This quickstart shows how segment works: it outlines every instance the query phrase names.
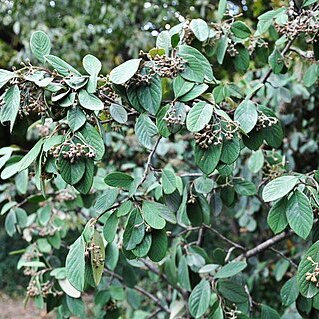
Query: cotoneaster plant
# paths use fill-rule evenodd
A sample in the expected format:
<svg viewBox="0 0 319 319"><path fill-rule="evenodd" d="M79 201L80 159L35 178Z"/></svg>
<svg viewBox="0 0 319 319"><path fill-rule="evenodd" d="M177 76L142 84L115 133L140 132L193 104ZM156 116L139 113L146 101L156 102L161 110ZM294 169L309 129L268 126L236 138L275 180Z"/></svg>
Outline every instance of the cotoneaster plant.
<svg viewBox="0 0 319 319"><path fill-rule="evenodd" d="M1 105L0 120L13 133L23 131L35 144L29 151L23 145L0 148L2 216L5 220L5 229L10 236L21 235L26 243L17 267L30 277L26 300L33 298L37 306L51 311L56 308L57 318L87 317L85 304L95 304L89 315L93 318L273 318L298 318L298 312L305 318L316 318L319 307L319 245L317 216L319 205L318 189L319 171L294 171L292 167L294 158L290 148L289 120L277 106L291 104L294 97L307 96L307 101L315 100L319 69L318 65L319 53L318 45L319 7L316 1L306 0L300 8L293 4L266 12L259 16L257 25L247 24L241 16L230 16L226 1L221 1L216 11L216 20L208 22L198 19L184 22L160 33L153 49L119 65L106 75L101 74L102 63L93 55L83 56L82 69L76 69L51 52L51 42L46 33L37 30L30 38L31 59L12 71L0 70ZM93 302L86 299L93 295Z"/></svg>

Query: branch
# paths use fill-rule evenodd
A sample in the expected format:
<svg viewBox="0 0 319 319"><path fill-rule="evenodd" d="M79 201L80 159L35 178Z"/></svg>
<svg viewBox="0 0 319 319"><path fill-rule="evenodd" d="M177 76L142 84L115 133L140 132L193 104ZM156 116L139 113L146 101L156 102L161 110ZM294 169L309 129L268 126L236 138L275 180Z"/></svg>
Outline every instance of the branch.
<svg viewBox="0 0 319 319"><path fill-rule="evenodd" d="M258 254L271 247L277 243L288 238L294 234L295 233L291 230L288 231L284 232L283 232L269 239L253 248L238 256L236 259L249 258L254 256Z"/></svg>
<svg viewBox="0 0 319 319"><path fill-rule="evenodd" d="M235 247L244 251L246 251L246 248L239 244L234 242L226 237L217 230L216 229L212 227L207 225L203 225L205 228L209 230L215 234L224 241Z"/></svg>
<svg viewBox="0 0 319 319"><path fill-rule="evenodd" d="M137 188L143 184L146 179L148 171L149 171L152 166L151 163L153 157L155 153L161 139L161 137L159 137L156 141L150 153L149 154L145 169L141 180L138 185Z"/></svg>
<svg viewBox="0 0 319 319"><path fill-rule="evenodd" d="M161 302L157 297L140 287L136 286L135 285L133 289L142 294L150 299L154 301L161 310L166 312L166 313L170 314L170 310L161 304ZM119 280L122 284L124 286L125 286L123 277L122 277L116 273L106 268L104 268L104 272Z"/></svg>
<svg viewBox="0 0 319 319"><path fill-rule="evenodd" d="M157 275L165 281L168 285L173 287L175 289L180 292L183 297L186 297L187 295L187 291L184 291L181 287L177 286L172 286L169 280L165 274L161 273L159 269L152 263L145 259L141 258L142 259L138 259L143 262L146 267L152 272Z"/></svg>
<svg viewBox="0 0 319 319"><path fill-rule="evenodd" d="M266 74L265 74L261 80L261 84L265 84L273 72L272 68L269 68L269 69ZM282 56L284 57L284 56L290 48L295 38L294 38L290 40L289 40L285 47L281 53ZM253 98L257 93L261 87L255 91L250 97L249 99L252 100Z"/></svg>

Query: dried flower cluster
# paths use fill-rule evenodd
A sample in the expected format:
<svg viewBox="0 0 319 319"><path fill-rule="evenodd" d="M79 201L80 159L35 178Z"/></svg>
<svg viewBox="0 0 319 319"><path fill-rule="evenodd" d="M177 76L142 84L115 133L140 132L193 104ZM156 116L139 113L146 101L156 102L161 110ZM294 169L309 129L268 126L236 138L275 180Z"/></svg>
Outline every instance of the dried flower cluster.
<svg viewBox="0 0 319 319"><path fill-rule="evenodd" d="M176 78L179 73L184 71L186 62L183 58L178 56L174 57L169 57L165 55L159 56L161 55L157 55L153 58L154 66L154 70L159 76L169 78Z"/></svg>
<svg viewBox="0 0 319 319"><path fill-rule="evenodd" d="M319 280L318 282L319 276L319 263L314 261L309 255L307 258L307 259L310 263L311 262L314 267L313 271L311 272L307 272L306 275L306 279L307 281L311 281L313 283L318 287L319 287Z"/></svg>
<svg viewBox="0 0 319 319"><path fill-rule="evenodd" d="M110 83L107 83L107 84L98 89L97 93L99 98L103 101L104 105L104 108L106 109L113 103L117 103L115 102L119 99L119 95L115 93Z"/></svg>
<svg viewBox="0 0 319 319"><path fill-rule="evenodd" d="M54 296L62 295L64 293L63 292L55 290L54 287L54 283L51 281L47 281L44 283L40 283L38 282L34 279L32 279L29 283L28 287L27 288L27 295L30 297L37 297L35 296L41 295L44 297L49 296L47 295L51 294Z"/></svg>
<svg viewBox="0 0 319 319"><path fill-rule="evenodd" d="M276 117L268 116L262 112L260 111L258 111L259 114L257 122L256 127L255 127L257 131L264 129L262 128L270 127L275 124L278 123L278 119Z"/></svg>
<svg viewBox="0 0 319 319"><path fill-rule="evenodd" d="M93 263L95 268L97 268L103 265L104 265L104 258L102 257L101 248L101 247L97 245L93 242L91 242L89 246L86 249L86 256L92 255L92 261Z"/></svg>
<svg viewBox="0 0 319 319"><path fill-rule="evenodd" d="M73 163L78 159L85 157L86 158L94 158L96 155L95 151L93 150L91 146L86 144L76 143L72 141L66 141L60 145L55 146L50 149L50 152L54 158L58 158L61 154L63 158L70 160L71 163Z"/></svg>
<svg viewBox="0 0 319 319"><path fill-rule="evenodd" d="M317 11L302 9L299 13L292 7L288 10L289 18L287 22L283 25L275 24L275 27L279 33L286 35L290 39L292 39L299 35L303 33L308 34L317 34L319 29L319 11Z"/></svg>
<svg viewBox="0 0 319 319"><path fill-rule="evenodd" d="M179 125L183 125L186 117L181 114L177 114L179 113L175 105L173 103L169 109L166 114L164 118L163 118L166 122L168 126Z"/></svg>
<svg viewBox="0 0 319 319"><path fill-rule="evenodd" d="M194 137L195 141L201 148L206 149L213 145L218 145L222 143L224 139L229 140L233 139L235 134L238 134L238 129L239 129L238 125L234 122L227 122L229 121L220 120L220 122L212 124L207 124L202 131L195 133Z"/></svg>

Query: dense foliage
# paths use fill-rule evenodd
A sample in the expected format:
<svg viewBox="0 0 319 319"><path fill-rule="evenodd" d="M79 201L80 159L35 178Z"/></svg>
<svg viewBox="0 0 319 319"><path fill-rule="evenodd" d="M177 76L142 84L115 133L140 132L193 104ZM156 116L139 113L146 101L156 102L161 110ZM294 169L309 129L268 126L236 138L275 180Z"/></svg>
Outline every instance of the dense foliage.
<svg viewBox="0 0 319 319"><path fill-rule="evenodd" d="M319 306L319 224L317 220L319 205L319 183L317 135L318 131L318 104L319 49L318 45L319 9L318 1L306 0L299 6L293 1L287 6L275 8L260 15L257 24L230 10L225 0L221 0L214 14L214 22L206 22L199 18L185 21L159 34L154 48L140 52L138 58L129 59L111 70L110 74L103 74L101 61L90 53L83 57L82 66L77 68L52 53L50 37L43 31L34 32L30 38L31 59L11 71L0 68L1 109L0 121L9 127L11 134L23 133L35 144L30 150L14 145L0 149L2 215L8 236L23 236L25 248L14 253L22 255L16 268L29 278L26 301L33 298L38 307L56 311L57 318L86 317L84 296L94 294L93 318L275 318L317 318Z"/></svg>

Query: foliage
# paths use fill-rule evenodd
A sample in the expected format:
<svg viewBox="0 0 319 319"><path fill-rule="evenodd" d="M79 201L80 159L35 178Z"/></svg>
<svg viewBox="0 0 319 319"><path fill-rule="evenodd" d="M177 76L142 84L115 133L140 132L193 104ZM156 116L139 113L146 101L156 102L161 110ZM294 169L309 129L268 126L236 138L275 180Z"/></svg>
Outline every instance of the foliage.
<svg viewBox="0 0 319 319"><path fill-rule="evenodd" d="M27 300L33 297L38 307L57 311L57 318L85 317L85 307L82 297L86 292L94 292L95 318L278 318L288 316L310 318L317 316L318 303L319 245L317 214L319 207L317 162L305 157L318 155L316 140L318 88L318 50L319 5L313 1L305 1L300 8L293 4L268 11L259 16L257 24L232 14L226 1L221 0L215 12L215 22L208 23L199 18L181 23L159 34L155 47L117 66L107 75L101 74L102 64L92 53L83 56L82 67L75 67L51 52L54 46L46 32L38 31L30 35L30 49L33 54L32 63L26 60L20 69L0 70L1 100L0 121L9 126L11 132L25 132L35 143L30 150L14 145L0 149L2 215L8 236L22 235L27 244L17 265L30 279L27 289Z"/></svg>

